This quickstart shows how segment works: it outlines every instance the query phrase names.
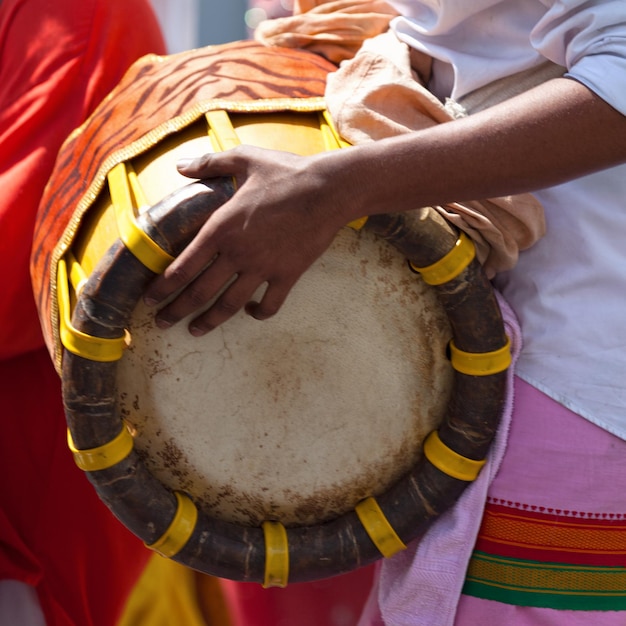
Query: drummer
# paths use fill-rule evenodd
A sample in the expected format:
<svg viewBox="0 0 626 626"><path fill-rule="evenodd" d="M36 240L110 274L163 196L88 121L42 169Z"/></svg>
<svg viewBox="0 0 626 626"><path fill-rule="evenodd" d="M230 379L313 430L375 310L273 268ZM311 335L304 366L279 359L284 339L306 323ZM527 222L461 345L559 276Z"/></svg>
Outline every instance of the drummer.
<svg viewBox="0 0 626 626"><path fill-rule="evenodd" d="M623 625L626 614L623 556L626 549L626 513L622 495L626 487L626 391L626 327L623 322L623 280L626 258L620 235L626 231L626 104L622 94L626 91L626 5L619 0L597 2L482 0L478 2L399 0L389 2L401 15L391 22L391 33L405 45L431 60L426 83L439 100L456 102L499 81L551 64L562 67L562 72L492 106L450 122L309 158L245 147L180 163L180 172L191 177L235 176L238 190L233 199L216 212L185 251L149 288L145 302L154 306L184 286L182 293L155 313L159 327L171 326L209 302L231 279L235 279L209 308L192 316L188 331L197 336L210 332L242 308L258 321L276 315L300 275L325 251L341 226L360 216L531 192L546 210L547 235L520 256L514 268L497 272L494 281L519 316L525 342L516 370L514 413L505 457L483 508L483 520L473 557L456 572L445 571L445 554L429 562L430 572L419 570L424 559L417 545L383 565L378 592L361 624L554 624ZM250 299L261 284L267 288L257 303Z"/></svg>

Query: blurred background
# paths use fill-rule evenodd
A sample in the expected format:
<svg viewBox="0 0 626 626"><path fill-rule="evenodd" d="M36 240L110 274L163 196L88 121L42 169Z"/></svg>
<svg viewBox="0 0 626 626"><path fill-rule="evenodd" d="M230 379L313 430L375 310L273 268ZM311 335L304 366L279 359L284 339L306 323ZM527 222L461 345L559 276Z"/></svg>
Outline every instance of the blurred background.
<svg viewBox="0 0 626 626"><path fill-rule="evenodd" d="M291 14L294 0L151 0L160 22L170 53L213 44L217 44L249 38L260 21Z"/></svg>

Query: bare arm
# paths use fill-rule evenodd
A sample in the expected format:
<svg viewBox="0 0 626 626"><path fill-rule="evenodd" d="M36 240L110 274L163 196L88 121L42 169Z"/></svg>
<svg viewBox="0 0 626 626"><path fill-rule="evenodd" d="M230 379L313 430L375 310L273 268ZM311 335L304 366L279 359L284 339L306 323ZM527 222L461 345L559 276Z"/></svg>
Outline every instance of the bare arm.
<svg viewBox="0 0 626 626"><path fill-rule="evenodd" d="M353 154L352 170L362 179L355 189L364 189L365 182L381 175L394 184L385 188L383 197L376 198L374 186L364 191L369 200L368 213L385 211L390 198L398 210L446 202L484 198L530 191L557 184L626 160L626 118L578 82L562 78L550 81L524 94L490 109L451 124L439 125L415 135L406 135L365 147L359 154Z"/></svg>
<svg viewBox="0 0 626 626"><path fill-rule="evenodd" d="M181 170L184 174L200 178L225 175L236 175L239 189L234 198L217 211L186 250L149 289L145 297L154 304L189 282L180 296L157 314L157 323L164 326L175 323L207 303L229 279L238 277L213 306L190 323L192 334L207 333L248 303L255 289L265 282L269 286L260 303L248 305L248 311L260 320L271 316L279 309L295 281L328 246L339 228L356 217L378 213L403 211L434 204L506 195L539 189L626 161L626 118L578 82L563 78L552 80L528 92L474 116L421 131L349 149L307 157L247 148L203 157ZM205 271L199 271L217 254L216 261Z"/></svg>

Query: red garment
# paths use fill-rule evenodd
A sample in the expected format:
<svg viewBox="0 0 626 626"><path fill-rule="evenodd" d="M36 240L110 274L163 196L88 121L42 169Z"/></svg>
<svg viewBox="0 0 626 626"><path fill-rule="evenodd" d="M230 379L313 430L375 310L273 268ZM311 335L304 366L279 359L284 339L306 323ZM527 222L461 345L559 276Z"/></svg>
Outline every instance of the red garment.
<svg viewBox="0 0 626 626"><path fill-rule="evenodd" d="M0 153L0 248L4 262L10 261L11 270L0 273L0 358L11 357L43 345L29 280L28 265L35 213L61 143L74 128L80 125L119 80L131 63L139 57L151 52L164 53L164 45L157 22L147 0L126 0L122 2L107 2L95 0L3 0L0 4Z"/></svg>
<svg viewBox="0 0 626 626"><path fill-rule="evenodd" d="M96 495L83 473L74 466L65 441L65 420L61 404L60 381L45 350L30 285L29 260L32 234L38 204L60 145L70 131L79 125L116 83L134 60L150 52L164 53L164 45L157 22L147 0L1 0L0 9L0 253L6 267L0 275L0 401L2 412L0 503L0 578L11 578L35 585L49 626L111 626L148 555L148 551L117 522Z"/></svg>
<svg viewBox="0 0 626 626"><path fill-rule="evenodd" d="M232 626L356 626L369 596L376 570L375 565L371 565L340 576L314 582L292 584L283 589L279 588L264 589L261 585L250 583L236 583L229 581L221 581L222 589L229 608Z"/></svg>

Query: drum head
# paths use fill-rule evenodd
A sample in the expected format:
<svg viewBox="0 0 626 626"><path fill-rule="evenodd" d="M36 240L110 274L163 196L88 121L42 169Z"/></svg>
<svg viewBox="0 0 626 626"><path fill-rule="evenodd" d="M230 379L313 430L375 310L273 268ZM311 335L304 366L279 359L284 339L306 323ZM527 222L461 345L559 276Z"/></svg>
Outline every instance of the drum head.
<svg viewBox="0 0 626 626"><path fill-rule="evenodd" d="M135 445L150 470L168 487L189 493L210 515L232 522L256 526L269 518L290 526L322 523L352 509L365 497L383 493L418 462L425 436L440 424L450 397L453 373L445 351L451 334L446 315L433 290L409 270L403 255L366 232L358 233L346 228L339 234L331 248L302 278L277 316L261 323L242 313L202 338L190 337L185 322L163 332L153 325L154 313L138 305L130 324L132 343L118 366L119 410L134 432Z"/></svg>

